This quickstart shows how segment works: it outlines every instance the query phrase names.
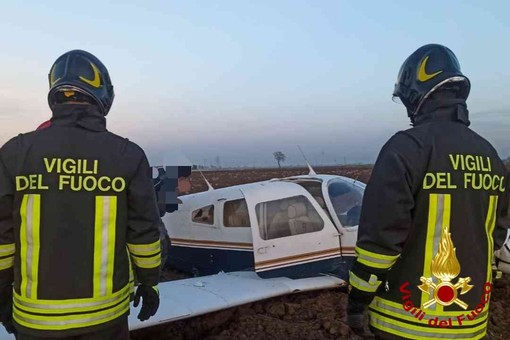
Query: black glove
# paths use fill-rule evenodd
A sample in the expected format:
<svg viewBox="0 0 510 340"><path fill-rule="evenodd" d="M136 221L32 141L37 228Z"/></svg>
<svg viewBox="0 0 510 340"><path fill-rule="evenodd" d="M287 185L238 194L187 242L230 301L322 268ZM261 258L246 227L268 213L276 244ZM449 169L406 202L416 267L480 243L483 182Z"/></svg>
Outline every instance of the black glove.
<svg viewBox="0 0 510 340"><path fill-rule="evenodd" d="M157 312L159 305L160 300L159 297L159 292L156 286L152 286L141 285L137 288L134 300L134 307L138 307L141 297L142 299L142 307L138 315L138 319L141 321L147 320Z"/></svg>
<svg viewBox="0 0 510 340"><path fill-rule="evenodd" d="M348 306L347 311L347 323L354 333L364 339L373 339L374 335L369 331L368 326L368 318L367 311L368 307L365 303L361 303L349 298Z"/></svg>
<svg viewBox="0 0 510 340"><path fill-rule="evenodd" d="M12 321L13 301L13 296L12 285L4 288L0 294L0 303L1 301L0 310L0 320L6 331L10 334L14 333L15 334L17 333Z"/></svg>

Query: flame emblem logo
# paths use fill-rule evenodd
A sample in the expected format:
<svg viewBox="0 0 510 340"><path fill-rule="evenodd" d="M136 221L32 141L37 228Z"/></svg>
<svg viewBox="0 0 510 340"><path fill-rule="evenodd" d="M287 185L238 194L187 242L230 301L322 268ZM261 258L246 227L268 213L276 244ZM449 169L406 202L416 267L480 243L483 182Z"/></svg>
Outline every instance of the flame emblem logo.
<svg viewBox="0 0 510 340"><path fill-rule="evenodd" d="M452 241L449 226L445 226L442 231L438 252L434 257L431 264L431 271L433 276L438 279L439 283L433 283L432 278L422 276L419 280L423 283L417 287L422 291L427 294L433 289L433 297L422 305L425 308L429 308L435 303L445 306L456 304L465 310L469 307L467 304L458 298L459 293L458 291L460 288L460 295L467 293L474 287L468 283L471 281L471 277L459 278L456 284L451 283L460 273L461 268L458 260L456 256L456 250Z"/></svg>

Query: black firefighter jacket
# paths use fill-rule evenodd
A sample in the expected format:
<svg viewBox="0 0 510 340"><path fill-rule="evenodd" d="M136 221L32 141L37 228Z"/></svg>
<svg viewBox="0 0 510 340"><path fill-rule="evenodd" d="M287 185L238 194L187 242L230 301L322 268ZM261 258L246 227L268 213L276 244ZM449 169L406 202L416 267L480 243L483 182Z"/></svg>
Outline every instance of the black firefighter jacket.
<svg viewBox="0 0 510 340"><path fill-rule="evenodd" d="M130 294L133 290L132 260L139 283L155 286L159 278L160 248L158 225L159 217L146 157L142 149L135 144L106 130L106 119L92 106L63 104L54 109L51 128L16 136L0 149L0 289L14 285L13 320L24 333L45 336L82 334L108 326L125 319L129 312Z"/></svg>
<svg viewBox="0 0 510 340"><path fill-rule="evenodd" d="M464 101L446 103L432 102L415 127L395 134L381 150L365 192L356 248L356 260L350 272L351 299L368 302L371 329L384 338L437 339L477 339L483 337L487 327L490 293L492 289L491 265L494 250L502 246L506 232L503 226L508 204L506 189L506 169L490 143L468 128L467 112Z"/></svg>

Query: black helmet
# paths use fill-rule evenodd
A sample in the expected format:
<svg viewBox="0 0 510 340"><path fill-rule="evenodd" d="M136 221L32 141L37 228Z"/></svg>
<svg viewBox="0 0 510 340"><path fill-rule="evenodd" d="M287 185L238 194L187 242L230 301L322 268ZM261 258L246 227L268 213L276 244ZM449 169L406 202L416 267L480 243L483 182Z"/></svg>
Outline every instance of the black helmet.
<svg viewBox="0 0 510 340"><path fill-rule="evenodd" d="M56 103L60 102L67 97L72 97L75 93L79 96L85 97L98 106L102 113L106 116L110 109L114 98L114 90L107 69L100 60L93 55L85 51L79 50L74 50L66 53L59 57L52 66L48 76L49 80L50 90L48 96L48 102L51 110Z"/></svg>
<svg viewBox="0 0 510 340"><path fill-rule="evenodd" d="M453 87L457 93L457 97L467 100L470 90L470 82L468 78L462 74L458 60L452 51L446 47L438 44L429 44L421 47L408 57L402 65L398 75L393 94L394 98L398 97L407 108L408 114L412 121L418 114L424 100L433 92L439 88L449 87Z"/></svg>

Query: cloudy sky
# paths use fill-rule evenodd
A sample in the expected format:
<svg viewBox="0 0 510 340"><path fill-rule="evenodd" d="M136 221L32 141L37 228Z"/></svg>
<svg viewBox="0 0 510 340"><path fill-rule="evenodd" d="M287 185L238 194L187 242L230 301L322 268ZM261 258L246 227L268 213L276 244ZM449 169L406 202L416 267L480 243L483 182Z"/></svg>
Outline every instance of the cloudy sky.
<svg viewBox="0 0 510 340"><path fill-rule="evenodd" d="M474 129L492 142L502 157L510 156L510 46L509 1L328 1L324 0L190 1L50 1L25 0L21 1L2 1L0 8L0 145L18 133L32 130L51 115L46 101L48 69L58 56L71 49L84 49L98 56L109 69L115 87L116 97L108 118L109 130L128 137L145 148L150 158L161 158L179 151L195 163L213 163L218 156L222 165L273 165L272 151L280 150L288 155L288 164L303 163L296 146L300 144L312 163L373 162L383 144L395 131L409 127L404 107L391 101L391 95L398 70L405 58L422 44L439 43L449 46L458 56L464 73L472 80L472 91L468 102Z"/></svg>

